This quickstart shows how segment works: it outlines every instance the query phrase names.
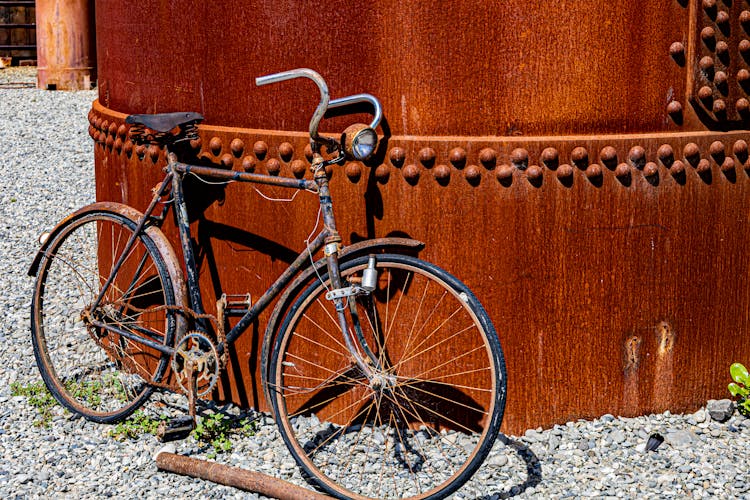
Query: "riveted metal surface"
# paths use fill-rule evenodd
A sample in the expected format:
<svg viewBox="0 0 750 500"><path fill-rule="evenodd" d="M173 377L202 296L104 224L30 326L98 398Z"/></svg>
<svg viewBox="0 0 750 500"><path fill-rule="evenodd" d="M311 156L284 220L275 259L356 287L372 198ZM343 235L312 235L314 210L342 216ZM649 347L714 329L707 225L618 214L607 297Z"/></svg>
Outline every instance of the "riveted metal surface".
<svg viewBox="0 0 750 500"><path fill-rule="evenodd" d="M474 1L451 5L414 1L360 5L334 1L327 10L301 1L284 10L270 2L228 1L219 16L208 3L145 1L137 13L116 1L97 1L99 43L100 99L92 109L89 132L96 143L97 197L144 207L165 159L135 145L120 132L125 113L192 110L207 116L191 151L201 162L239 171L308 179L311 153L305 131L317 97L311 85L286 83L260 89L251 85L254 76L310 65L327 77L333 97L365 91L381 98L386 121L381 144L373 161L348 163L332 170L331 192L344 244L370 237L407 236L427 242L420 255L462 278L476 293L496 325L508 360L509 388L505 432L607 413L630 415L662 410L688 411L725 392L727 366L737 359L750 358L750 291L745 284L750 265L743 252L750 243L748 133L739 111L750 109L742 86L750 42L744 31L747 2L714 2L717 14L707 13L701 2L671 1L554 3L538 1L504 4ZM292 202L270 201L291 196L280 188L259 186L264 198L247 186L204 184L189 178L186 190L195 200L191 217L207 308L222 293L262 293L302 249L316 222L317 199L302 192ZM257 356L268 312L230 352L229 372L219 396L264 409ZM324 120L324 131L342 131L350 118ZM177 241L170 220L164 231ZM211 19L195 30L195 19Z"/></svg>

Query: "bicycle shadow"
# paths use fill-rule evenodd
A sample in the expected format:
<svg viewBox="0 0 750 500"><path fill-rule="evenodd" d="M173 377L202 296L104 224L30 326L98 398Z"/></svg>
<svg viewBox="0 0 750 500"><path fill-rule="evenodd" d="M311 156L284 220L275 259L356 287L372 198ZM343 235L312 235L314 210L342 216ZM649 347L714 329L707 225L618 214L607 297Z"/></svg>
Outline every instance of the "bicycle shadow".
<svg viewBox="0 0 750 500"><path fill-rule="evenodd" d="M512 498L524 492L529 488L535 487L542 482L542 476L541 463L539 459L530 448L518 440L512 439L501 433L497 439L507 446L512 448L525 463L526 467L527 477L523 483L512 486L504 491L491 493L476 498L475 500L494 500Z"/></svg>

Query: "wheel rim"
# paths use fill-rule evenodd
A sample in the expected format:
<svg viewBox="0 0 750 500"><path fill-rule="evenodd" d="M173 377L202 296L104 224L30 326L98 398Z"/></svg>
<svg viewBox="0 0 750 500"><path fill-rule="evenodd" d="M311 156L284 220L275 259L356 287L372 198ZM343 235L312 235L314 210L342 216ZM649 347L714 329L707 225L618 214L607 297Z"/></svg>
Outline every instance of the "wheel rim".
<svg viewBox="0 0 750 500"><path fill-rule="evenodd" d="M93 318L161 344L169 343L174 327L174 312L163 307L174 302L165 267L153 242L144 234L136 240L96 311L91 308L114 263L123 252L134 227L133 221L110 214L97 214L85 217L64 228L49 247L39 275L34 303L34 339L39 366L51 391L64 406L93 420L110 421L121 419L142 404L151 391L150 382L159 381L165 370L167 358L157 350L142 345L106 329L93 326L89 320Z"/></svg>
<svg viewBox="0 0 750 500"><path fill-rule="evenodd" d="M364 337L373 350L376 377L368 380L349 358L331 303L324 299L325 290L320 290L303 299L287 330L295 333L279 338L279 351L285 354L274 362L277 419L293 454L325 490L342 497L356 496L386 498L442 496L457 488L471 475L489 450L499 426L497 375L499 361L490 346L494 332L489 333L470 306L468 290L451 291L451 286L434 274L403 262L380 262L378 284L370 300L358 300L357 310ZM345 275L360 275L363 265L345 271Z"/></svg>

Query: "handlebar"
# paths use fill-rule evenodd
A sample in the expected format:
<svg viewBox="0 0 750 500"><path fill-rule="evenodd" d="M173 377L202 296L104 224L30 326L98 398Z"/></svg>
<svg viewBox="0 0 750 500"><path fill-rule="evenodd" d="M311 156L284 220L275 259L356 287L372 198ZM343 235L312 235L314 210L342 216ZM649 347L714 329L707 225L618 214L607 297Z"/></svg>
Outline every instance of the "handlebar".
<svg viewBox="0 0 750 500"><path fill-rule="evenodd" d="M358 94L331 100L326 82L321 75L311 69L305 68L299 68L274 74L257 77L255 81L258 86L299 78L307 78L313 81L319 87L321 99L311 119L309 126L310 137L316 142L321 143L328 142L328 139L321 137L318 132L319 123L328 110L358 103L370 103L373 108L373 119L369 127L375 129L379 124L382 118L382 107L378 99L369 94Z"/></svg>

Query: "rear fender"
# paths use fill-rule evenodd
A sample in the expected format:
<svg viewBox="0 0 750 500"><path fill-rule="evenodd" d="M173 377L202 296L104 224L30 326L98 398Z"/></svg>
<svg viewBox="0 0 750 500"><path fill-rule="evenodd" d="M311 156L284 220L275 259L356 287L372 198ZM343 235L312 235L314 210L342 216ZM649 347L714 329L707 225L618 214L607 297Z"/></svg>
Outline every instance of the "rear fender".
<svg viewBox="0 0 750 500"><path fill-rule="evenodd" d="M65 226L89 214L96 212L112 212L121 215L136 224L143 218L143 214L137 210L129 206L113 202L98 202L81 208L62 219L51 231L34 258L27 274L33 277L37 275L42 260ZM144 230L155 244L163 259L172 284L176 305L186 309L190 306L187 297L186 285L180 262L171 244L160 229L151 225ZM177 314L176 338L178 338L185 332L187 327L186 320L183 314Z"/></svg>

